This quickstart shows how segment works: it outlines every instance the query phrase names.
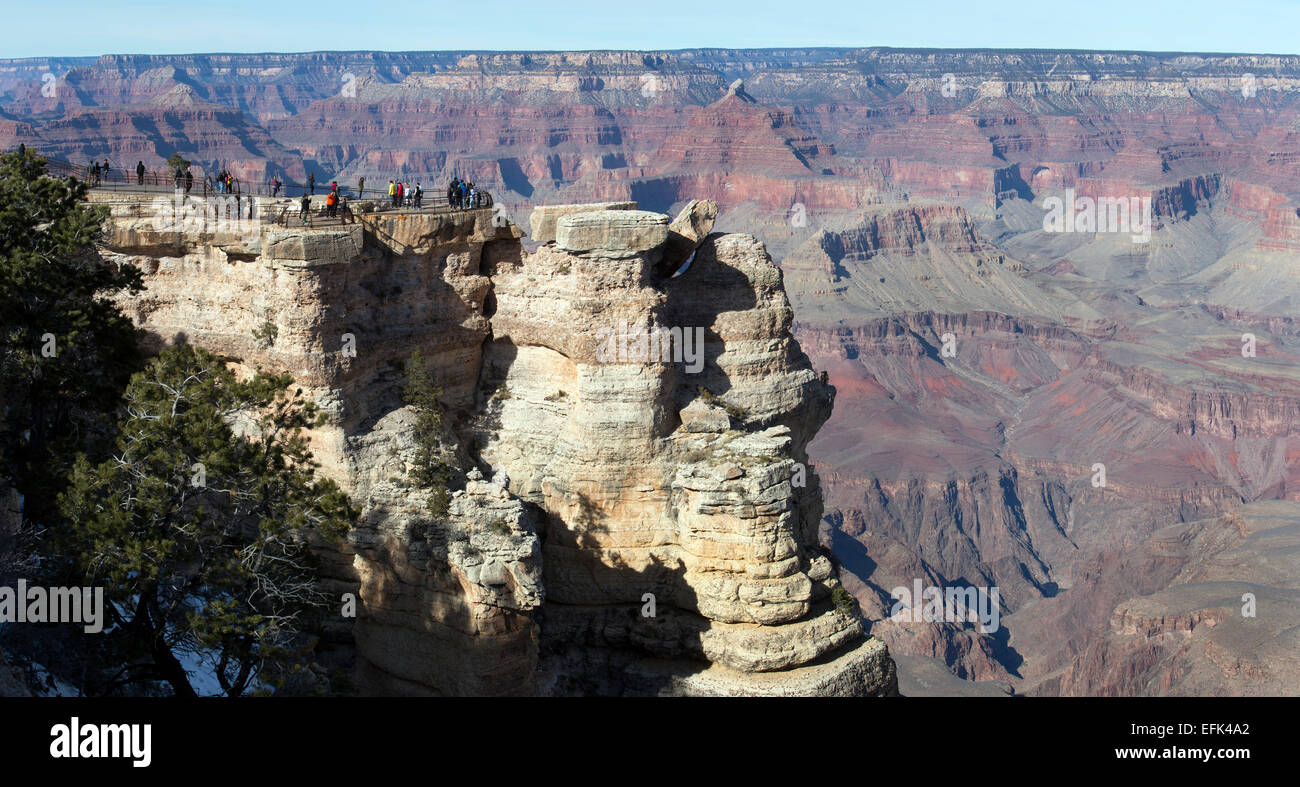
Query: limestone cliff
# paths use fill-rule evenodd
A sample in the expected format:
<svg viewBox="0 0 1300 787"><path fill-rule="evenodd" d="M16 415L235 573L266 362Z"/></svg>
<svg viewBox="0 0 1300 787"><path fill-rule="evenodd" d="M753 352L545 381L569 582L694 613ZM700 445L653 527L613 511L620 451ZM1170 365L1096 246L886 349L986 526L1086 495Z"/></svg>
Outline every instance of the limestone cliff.
<svg viewBox="0 0 1300 787"><path fill-rule="evenodd" d="M545 228L540 249L526 253L519 229L486 211L363 216L357 224L310 229L248 223L234 231L171 230L150 205L118 195L102 252L145 271L147 290L122 305L155 341L187 340L222 354L241 368L287 371L331 416L312 439L322 470L346 486L362 514L342 554L328 554L329 574L338 593L359 592L357 620L341 619L334 638L355 642L357 682L367 694L895 694L894 666L881 642L866 638L858 615L831 602L837 571L817 540L822 498L805 447L830 413L834 390L820 380L790 333L792 314L780 273L761 244L748 235L708 235L717 208L694 203L677 222L627 203L538 210L532 226ZM437 517L426 506L429 493L407 480L415 456L414 413L402 403L403 361L417 349L429 363L448 415L439 449L452 472L449 510Z"/></svg>

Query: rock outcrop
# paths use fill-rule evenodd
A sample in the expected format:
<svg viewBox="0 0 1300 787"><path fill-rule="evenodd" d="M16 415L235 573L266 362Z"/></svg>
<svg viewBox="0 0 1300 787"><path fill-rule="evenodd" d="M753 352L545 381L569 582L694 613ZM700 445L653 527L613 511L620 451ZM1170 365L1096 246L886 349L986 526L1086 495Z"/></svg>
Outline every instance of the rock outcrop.
<svg viewBox="0 0 1300 787"><path fill-rule="evenodd" d="M830 413L833 395L790 335L792 315L779 270L754 237L706 234L717 208L698 203L670 230L669 217L627 205L565 206L533 217L534 236L555 237L529 255L516 227L495 221L491 211L365 216L355 226L286 229L269 224L234 232L163 232L143 206L127 197L105 197L115 214L101 250L107 258L140 265L148 288L121 305L157 341L189 341L208 347L239 367L289 371L331 418L312 438L322 469L346 487L363 513L345 549L326 561L335 590L359 594L358 616L333 627L337 644L355 643L357 683L367 693L461 695L545 693L875 695L896 693L893 665L882 642L867 638L860 617L832 603L837 570L817 539L822 497L805 446ZM401 401L402 362L417 349L428 363L446 409L439 457L452 470L445 513L430 508L432 492L408 480L416 453L413 411ZM687 239L696 258L686 274L670 281L657 272L673 233Z"/></svg>

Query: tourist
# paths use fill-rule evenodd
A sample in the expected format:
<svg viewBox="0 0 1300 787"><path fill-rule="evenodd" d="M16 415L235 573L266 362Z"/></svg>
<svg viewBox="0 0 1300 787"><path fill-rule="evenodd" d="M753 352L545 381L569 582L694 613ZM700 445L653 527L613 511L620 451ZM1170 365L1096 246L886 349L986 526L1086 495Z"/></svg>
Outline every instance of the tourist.
<svg viewBox="0 0 1300 787"><path fill-rule="evenodd" d="M310 190L310 194L314 196L315 182L314 172L309 174L308 183Z"/></svg>
<svg viewBox="0 0 1300 787"><path fill-rule="evenodd" d="M448 187L447 192L448 208L455 208L456 188L456 180L453 178Z"/></svg>
<svg viewBox="0 0 1300 787"><path fill-rule="evenodd" d="M107 183L109 176L110 168L108 159L106 158L103 165L102 172L104 181Z"/></svg>
<svg viewBox="0 0 1300 787"><path fill-rule="evenodd" d="M137 165L136 171L137 175L137 185L143 185L144 183L145 166L144 166L142 161L139 161Z"/></svg>
<svg viewBox="0 0 1300 787"><path fill-rule="evenodd" d="M422 196L423 196L421 183L417 181L414 193L414 207L418 210L422 208Z"/></svg>
<svg viewBox="0 0 1300 787"><path fill-rule="evenodd" d="M390 203L395 203L396 197L396 187L394 181L390 178L390 183L388 188L388 192Z"/></svg>
<svg viewBox="0 0 1300 787"><path fill-rule="evenodd" d="M310 197L306 194L304 194L301 199L300 204L301 223L305 225L308 223L310 211Z"/></svg>
<svg viewBox="0 0 1300 787"><path fill-rule="evenodd" d="M358 183L358 198L364 198L364 190L365 178L360 176Z"/></svg>
<svg viewBox="0 0 1300 787"><path fill-rule="evenodd" d="M193 185L193 176L191 171L187 169L185 173L185 185L184 189L187 196L190 192Z"/></svg>

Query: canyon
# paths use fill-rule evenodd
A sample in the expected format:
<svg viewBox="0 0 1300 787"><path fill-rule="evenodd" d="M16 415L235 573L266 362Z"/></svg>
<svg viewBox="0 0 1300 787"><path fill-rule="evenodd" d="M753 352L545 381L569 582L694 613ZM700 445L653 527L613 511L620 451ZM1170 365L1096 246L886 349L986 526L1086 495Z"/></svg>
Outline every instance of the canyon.
<svg viewBox="0 0 1300 787"><path fill-rule="evenodd" d="M493 192L496 210L463 216L369 218L355 228L258 230L254 237L180 239L153 234L129 199L101 193L116 215L105 254L142 265L150 286L131 313L162 342L183 337L249 364L290 371L335 417L316 439L326 469L366 504L364 521L332 572L340 592L355 586L370 611L347 630L365 686L379 693L759 693L787 685L793 693L843 693L846 681L888 694L887 644L901 694L1299 694L1289 649L1299 577L1287 548L1300 502L1296 309L1300 294L1300 58L1287 55L868 49L126 55L0 61L0 145L24 144L56 159L157 167L178 151L204 173L226 168L249 180L471 180ZM417 347L436 369L454 423L444 448L465 470L447 532L416 532L421 494L400 483L411 417L397 398L401 360ZM689 375L681 363L598 363L595 333L619 323L642 327L705 326L704 370ZM891 620L892 589L924 585L1000 588L1001 628ZM1141 199L1151 206L1150 234L1050 231L1045 205L1070 193L1084 199ZM827 601L839 581L860 603L868 640ZM274 348L257 347L251 330L268 319L280 328ZM698 393L701 386L745 418L743 424ZM657 599L661 616L640 617L644 593ZM338 354L343 333L357 338L356 358ZM789 485L794 465L809 467L807 487ZM684 244L678 213L698 224ZM765 538L771 552L738 556Z"/></svg>

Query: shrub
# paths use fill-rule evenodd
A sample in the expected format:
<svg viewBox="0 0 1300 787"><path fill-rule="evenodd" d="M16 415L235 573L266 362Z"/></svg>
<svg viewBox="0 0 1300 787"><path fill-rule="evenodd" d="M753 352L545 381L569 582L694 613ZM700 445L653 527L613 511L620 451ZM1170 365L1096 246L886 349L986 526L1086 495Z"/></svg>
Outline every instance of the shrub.
<svg viewBox="0 0 1300 787"><path fill-rule="evenodd" d="M859 605L856 599L842 586L837 586L832 590L831 599L837 611L848 616L853 617L859 616Z"/></svg>
<svg viewBox="0 0 1300 787"><path fill-rule="evenodd" d="M278 336L278 327L270 321L267 321L253 331L253 336L258 342L259 346L265 349L273 346Z"/></svg>

